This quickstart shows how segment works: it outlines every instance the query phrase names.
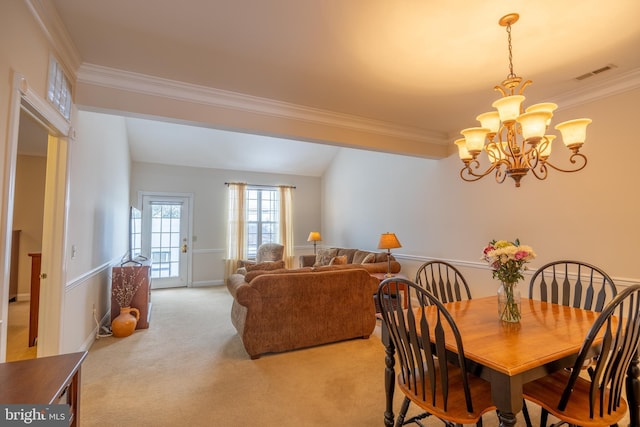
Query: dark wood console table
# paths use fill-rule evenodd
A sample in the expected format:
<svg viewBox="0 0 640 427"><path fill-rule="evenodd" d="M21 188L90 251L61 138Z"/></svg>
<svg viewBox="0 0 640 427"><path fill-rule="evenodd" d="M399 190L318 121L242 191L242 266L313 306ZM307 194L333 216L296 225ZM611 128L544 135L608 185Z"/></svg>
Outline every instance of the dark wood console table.
<svg viewBox="0 0 640 427"><path fill-rule="evenodd" d="M80 378L81 365L87 355L86 351L80 352L5 363L0 363L0 404L68 404L70 408L70 416L69 425L75 427L79 426L80 388L81 383Z"/></svg>

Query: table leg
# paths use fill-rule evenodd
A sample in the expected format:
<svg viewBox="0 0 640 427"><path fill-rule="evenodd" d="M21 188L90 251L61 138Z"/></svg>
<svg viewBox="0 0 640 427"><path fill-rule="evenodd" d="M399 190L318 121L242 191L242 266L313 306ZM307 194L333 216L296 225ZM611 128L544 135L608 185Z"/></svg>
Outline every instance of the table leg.
<svg viewBox="0 0 640 427"><path fill-rule="evenodd" d="M499 422L499 426L502 427L508 427L506 426L512 427L516 426L516 415L512 413L498 411Z"/></svg>
<svg viewBox="0 0 640 427"><path fill-rule="evenodd" d="M626 385L626 389L628 404L630 419L629 427L640 427L640 363L638 351L636 351L629 366L627 374Z"/></svg>
<svg viewBox="0 0 640 427"><path fill-rule="evenodd" d="M394 367L395 363L395 346L390 338L388 330L382 321L381 330L381 340L385 347L385 365L386 363L385 371L385 388L386 406L384 414L384 424L388 427L394 427L393 399L395 386L395 371Z"/></svg>
<svg viewBox="0 0 640 427"><path fill-rule="evenodd" d="M522 391L522 381L520 377L511 377L499 373L493 372L490 379L491 387L492 399L497 408L500 427L512 427L516 426L516 414L521 411L523 398Z"/></svg>

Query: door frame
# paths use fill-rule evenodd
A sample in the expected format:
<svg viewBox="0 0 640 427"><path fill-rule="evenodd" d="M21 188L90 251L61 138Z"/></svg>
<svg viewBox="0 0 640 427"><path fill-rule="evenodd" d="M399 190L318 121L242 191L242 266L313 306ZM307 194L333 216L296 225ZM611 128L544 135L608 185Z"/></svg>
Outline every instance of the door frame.
<svg viewBox="0 0 640 427"><path fill-rule="evenodd" d="M45 127L49 133L48 144L42 251L43 255L41 272L47 276L41 288L40 301L39 320L37 357L59 354L62 340L62 316L66 279L66 235L68 212L67 201L69 190L69 171L68 140L73 130L69 122L44 99L36 93L22 74L14 71L9 110L7 141L3 160L4 168L2 190L2 209L0 213L0 249L4 255L0 259L0 271L2 275L0 306L0 362L6 361L9 280L10 270L10 253L12 232L20 112L23 108Z"/></svg>
<svg viewBox="0 0 640 427"><path fill-rule="evenodd" d="M193 287L192 283L193 241L193 215L194 217L193 207L194 193L178 192L162 192L142 191L138 191L138 209L143 210L143 197L164 198L182 198L186 199L189 214L187 220L187 241L188 249L186 259L186 287ZM143 222L146 214L143 211L142 214ZM142 224L143 233L145 229L145 224ZM153 289L153 284L151 286Z"/></svg>

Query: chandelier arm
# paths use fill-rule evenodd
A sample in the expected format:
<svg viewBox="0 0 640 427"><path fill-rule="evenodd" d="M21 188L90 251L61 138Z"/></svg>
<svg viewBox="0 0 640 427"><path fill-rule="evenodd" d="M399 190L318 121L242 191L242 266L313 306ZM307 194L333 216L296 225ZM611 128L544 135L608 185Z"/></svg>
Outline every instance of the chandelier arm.
<svg viewBox="0 0 640 427"><path fill-rule="evenodd" d="M499 162L491 165L487 170L480 174L476 173L472 170L472 164L474 169L478 169L480 165L477 160L473 160L468 164L463 167L460 172L460 177L464 180L468 182L472 182L477 181L481 179L492 172L498 166Z"/></svg>
<svg viewBox="0 0 640 427"><path fill-rule="evenodd" d="M533 174L538 180L542 180L546 179L548 174L548 170L546 166L546 163L540 162L539 163L539 167L537 171L535 168L531 168L531 170Z"/></svg>
<svg viewBox="0 0 640 427"><path fill-rule="evenodd" d="M585 168L587 164L587 157L580 153L573 153L569 159L570 163L574 164L578 163L578 167L571 169L565 169L558 167L547 161L544 164L558 171L563 172L576 172L581 170ZM580 160L576 160L576 158L579 159Z"/></svg>

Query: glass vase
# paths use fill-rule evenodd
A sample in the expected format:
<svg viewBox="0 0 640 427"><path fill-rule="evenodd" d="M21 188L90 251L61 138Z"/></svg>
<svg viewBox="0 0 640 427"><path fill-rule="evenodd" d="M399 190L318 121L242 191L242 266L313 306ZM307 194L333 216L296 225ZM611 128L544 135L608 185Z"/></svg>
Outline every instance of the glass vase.
<svg viewBox="0 0 640 427"><path fill-rule="evenodd" d="M516 323L520 321L521 317L521 297L517 282L513 283L505 283L503 282L498 290L498 316L501 321Z"/></svg>

